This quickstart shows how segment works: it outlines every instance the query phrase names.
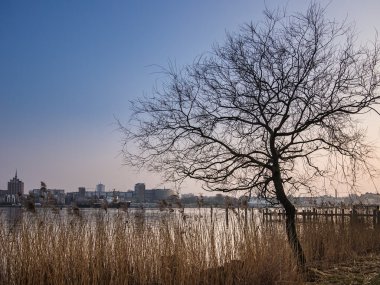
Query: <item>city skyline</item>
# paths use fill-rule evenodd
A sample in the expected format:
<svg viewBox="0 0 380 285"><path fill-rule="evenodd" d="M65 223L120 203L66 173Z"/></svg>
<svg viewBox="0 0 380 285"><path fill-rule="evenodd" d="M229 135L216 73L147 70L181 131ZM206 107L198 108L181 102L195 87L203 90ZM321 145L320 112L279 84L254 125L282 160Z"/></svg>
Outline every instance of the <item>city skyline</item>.
<svg viewBox="0 0 380 285"><path fill-rule="evenodd" d="M146 184L150 186L150 184L143 181L138 181L128 186L130 187L123 189L119 189L107 187L108 186L100 181L93 186L89 185L85 185L85 183L79 185L74 189L65 189L59 186L55 187L51 187L43 182L45 181L41 181L34 186L28 186L24 187L24 183L22 178L18 174L17 168L15 174L6 181L5 185L0 185L0 190L8 190L10 183L21 182L23 186L23 190L24 194L28 194L27 192L35 189L39 189L42 182L46 185L48 189L61 189L67 192L78 192L80 188L84 188L88 191L103 192L110 192L114 190L119 191L132 191L136 185L141 184ZM158 185L155 187L149 187L147 188L157 189ZM168 187L162 186L163 190ZM13 194L18 193L15 189Z"/></svg>
<svg viewBox="0 0 380 285"><path fill-rule="evenodd" d="M150 188L172 186L161 181L161 176L123 166L121 134L117 130L116 118L125 124L130 116L129 101L145 94L149 96L154 85L164 78L159 66L166 67L170 61L179 68L211 50L212 44L225 42L226 32L236 32L243 23L261 21L265 6L271 9L285 5L283 1L210 1L178 3L174 1L134 3L119 1L110 3L105 1L78 2L22 1L1 1L0 6L0 63L0 189L5 187L17 168L27 189L39 186L40 181L45 181L49 187L77 190L80 186L95 187L99 180L111 189L127 189L139 182L146 181ZM374 0L361 3L354 1L321 1L330 17L356 23L357 37L359 42L372 39L376 29L380 30L380 21L377 14L380 4ZM378 148L380 138L379 117L371 116L364 124L372 141ZM289 11L305 10L307 2L299 0L288 0L286 6ZM182 185L181 191L199 193L202 185L190 181ZM375 192L372 183L363 182L363 193L369 190Z"/></svg>

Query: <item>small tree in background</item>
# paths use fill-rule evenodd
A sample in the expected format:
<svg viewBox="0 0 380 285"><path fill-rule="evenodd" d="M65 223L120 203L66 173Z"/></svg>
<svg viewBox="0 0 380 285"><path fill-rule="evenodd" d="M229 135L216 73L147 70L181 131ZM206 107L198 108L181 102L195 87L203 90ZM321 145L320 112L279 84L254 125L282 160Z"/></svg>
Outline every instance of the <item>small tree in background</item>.
<svg viewBox="0 0 380 285"><path fill-rule="evenodd" d="M290 193L314 189L318 177L327 180L344 176L344 182L355 185L357 172L368 169L368 159L371 155L371 147L366 143L364 130L359 127L357 118L374 109L379 102L379 47L377 41L364 46L356 46L353 27L326 19L324 9L312 3L305 13L289 15L266 11L264 21L257 24L245 24L239 33L228 35L225 45L215 46L210 54L201 57L181 70L170 68L167 72L168 78L161 88L156 90L151 98L144 98L133 102L134 113L129 126L120 125L125 141L124 155L127 164L140 167L166 174L167 180L178 181L188 178L203 181L205 189L215 191L252 191L270 201L278 201L286 210L286 230L289 242L301 268L305 268L305 258L295 227L295 208L288 198Z"/></svg>

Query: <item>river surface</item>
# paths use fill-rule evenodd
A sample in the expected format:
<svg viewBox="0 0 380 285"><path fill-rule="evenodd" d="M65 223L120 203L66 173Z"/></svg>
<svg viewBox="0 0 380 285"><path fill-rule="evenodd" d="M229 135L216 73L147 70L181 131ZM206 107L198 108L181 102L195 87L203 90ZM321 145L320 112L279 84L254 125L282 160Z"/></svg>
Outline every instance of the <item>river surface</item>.
<svg viewBox="0 0 380 285"><path fill-rule="evenodd" d="M147 209L132 208L125 210L110 208L106 210L98 208L82 208L74 210L70 208L37 208L35 214L23 208L17 207L4 207L0 209L0 220L2 224L14 225L22 223L25 220L32 219L36 217L47 216L53 216L55 219L64 220L77 216L86 221L92 222L101 216L108 219L121 216L127 221L141 222L153 225L160 223L165 220L168 221L196 222L198 221L224 223L228 225L232 223L253 221L259 225L262 221L262 210L258 209L230 209L226 215L226 209L220 208L186 208L182 209L178 208L161 210L158 208L145 208Z"/></svg>

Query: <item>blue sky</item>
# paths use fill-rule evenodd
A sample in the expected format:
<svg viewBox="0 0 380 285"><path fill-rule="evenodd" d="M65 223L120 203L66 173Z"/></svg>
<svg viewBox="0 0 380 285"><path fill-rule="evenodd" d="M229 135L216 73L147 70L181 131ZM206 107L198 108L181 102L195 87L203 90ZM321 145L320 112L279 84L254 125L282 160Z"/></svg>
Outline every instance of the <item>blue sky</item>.
<svg viewBox="0 0 380 285"><path fill-rule="evenodd" d="M6 184L13 176L16 168L27 190L39 187L39 181L44 181L52 188L62 188L68 191L76 191L79 186L93 187L101 181L108 189L128 190L137 182L146 182L147 187L166 186L160 184L160 177L131 169L122 165L121 148L121 134L117 131L115 117L127 122L129 115L129 100L150 93L155 82L162 79L157 66L166 66L170 60L180 66L192 62L195 57L209 50L214 43L224 41L226 31L235 32L242 23L260 21L265 4L270 7L287 4L290 11L306 9L307 1L298 0L280 1L217 0L175 1L154 0L146 1L89 1L26 1L1 0L0 5L0 189L6 189ZM369 39L380 26L378 1L335 1L329 4L328 13L339 20L347 16L349 21L355 21L360 38ZM196 191L199 185L189 183L183 191Z"/></svg>

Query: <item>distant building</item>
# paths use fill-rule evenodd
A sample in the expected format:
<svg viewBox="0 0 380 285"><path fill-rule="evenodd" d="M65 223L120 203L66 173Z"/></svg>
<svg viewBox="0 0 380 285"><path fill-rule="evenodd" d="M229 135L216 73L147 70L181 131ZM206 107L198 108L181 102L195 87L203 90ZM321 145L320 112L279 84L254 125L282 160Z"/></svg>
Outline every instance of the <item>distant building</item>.
<svg viewBox="0 0 380 285"><path fill-rule="evenodd" d="M81 197L85 197L86 195L86 188L84 187L79 187L78 190L80 198Z"/></svg>
<svg viewBox="0 0 380 285"><path fill-rule="evenodd" d="M77 193L73 192L68 192L70 193L66 193L65 198L65 204L68 205L72 204L75 200L75 194Z"/></svg>
<svg viewBox="0 0 380 285"><path fill-rule="evenodd" d="M100 182L97 186L96 184L96 189L95 191L100 199L101 196L102 197L106 196L105 195L105 185L101 183Z"/></svg>
<svg viewBox="0 0 380 285"><path fill-rule="evenodd" d="M136 186L134 188L135 194L135 196L138 202L145 202L145 184L143 183L138 183L134 185Z"/></svg>
<svg viewBox="0 0 380 285"><path fill-rule="evenodd" d="M157 202L161 200L165 200L169 198L170 196L175 195L175 192L173 190L169 189L152 189L150 190L146 189L145 192L145 202Z"/></svg>
<svg viewBox="0 0 380 285"><path fill-rule="evenodd" d="M8 191L6 190L0 190L0 204L4 204L6 203L6 199L8 194Z"/></svg>
<svg viewBox="0 0 380 285"><path fill-rule="evenodd" d="M140 203L144 202L151 203L158 202L158 201L167 199L171 196L176 194L175 193L174 191L170 189L146 189L146 187L144 183L137 183L134 188L134 192L130 191L126 193L125 199L129 198L134 198L135 201Z"/></svg>
<svg viewBox="0 0 380 285"><path fill-rule="evenodd" d="M66 194L65 196L65 191L62 189L46 189L46 191L42 191L41 189L34 189L29 191L29 195L32 197L34 202L49 205L61 205L65 204Z"/></svg>
<svg viewBox="0 0 380 285"><path fill-rule="evenodd" d="M196 204L197 202L197 196L196 196L192 193L185 193L187 194L182 194L181 197L181 203L188 204Z"/></svg>
<svg viewBox="0 0 380 285"><path fill-rule="evenodd" d="M121 201L131 201L135 196L135 192L130 190L126 192L120 192L119 191L118 196L120 200Z"/></svg>
<svg viewBox="0 0 380 285"><path fill-rule="evenodd" d="M42 192L41 194L41 189L33 189L29 191L29 196L31 197L33 202L36 203L41 203L43 199Z"/></svg>
<svg viewBox="0 0 380 285"><path fill-rule="evenodd" d="M8 186L7 190L8 194L14 197L16 197L24 194L24 184L17 176L17 170L15 176L15 177L8 182Z"/></svg>
<svg viewBox="0 0 380 285"><path fill-rule="evenodd" d="M53 202L51 203L61 205L65 204L65 191L62 189L48 189L48 193L50 197L49 198L50 202Z"/></svg>
<svg viewBox="0 0 380 285"><path fill-rule="evenodd" d="M364 204L373 205L380 205L380 194L370 193L366 193L362 195L361 194L361 198Z"/></svg>

